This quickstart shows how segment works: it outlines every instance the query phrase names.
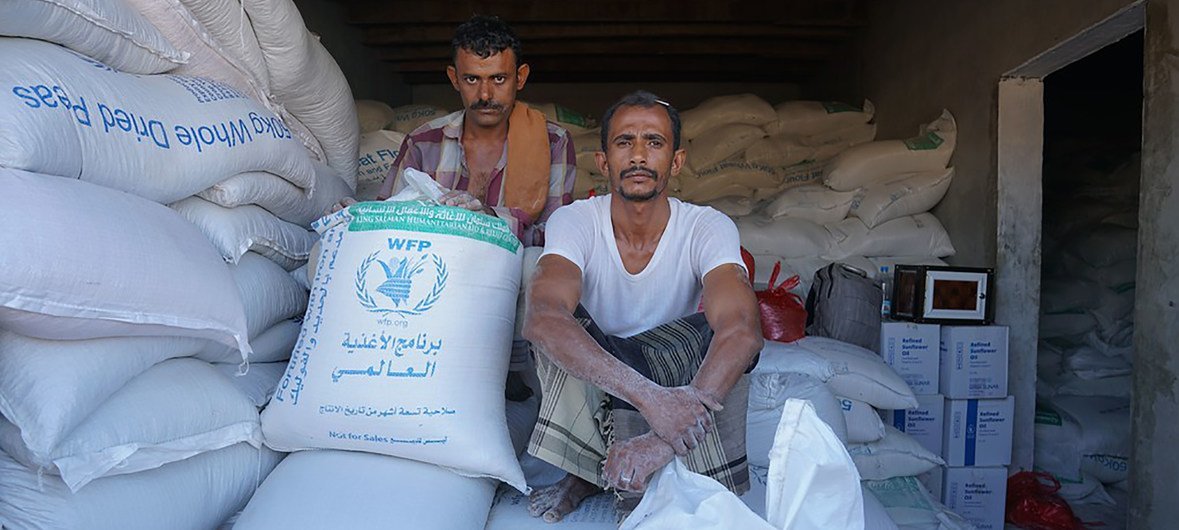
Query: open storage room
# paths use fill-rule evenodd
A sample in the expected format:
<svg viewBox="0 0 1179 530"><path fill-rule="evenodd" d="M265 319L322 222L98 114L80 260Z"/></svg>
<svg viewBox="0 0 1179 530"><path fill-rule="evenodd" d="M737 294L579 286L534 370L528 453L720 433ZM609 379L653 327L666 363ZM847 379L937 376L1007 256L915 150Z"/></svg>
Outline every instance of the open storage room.
<svg viewBox="0 0 1179 530"><path fill-rule="evenodd" d="M503 0L0 0L0 387L0 529L436 528L457 530L719 528L1010 529L1171 528L1179 517L1179 462L1170 446L1179 435L1179 292L1179 195L1174 194L1179 127L1178 0L1057 0L973 2L818 0L544 2ZM619 395L591 392L578 420L602 439L555 458L551 442L569 368L541 350L530 285L538 273L549 215L561 236L592 205L666 200L675 209L703 205L739 246L765 339L755 363L726 396L699 398L710 432L649 473L645 496L613 487L611 454L645 434L664 448L662 424ZM625 173L612 166L611 104L642 89L665 114L682 155L667 174L639 173L637 187L653 181L652 199L623 195ZM658 348L672 340L602 328L578 312L591 337L651 362L633 373L672 389ZM486 57L452 42L461 24L495 15L519 38L520 50L491 39ZM606 302L625 314L686 301L716 323L715 305L673 292L628 292ZM568 507L561 504L568 460L592 469L597 481ZM517 70L482 77L455 69L460 51L487 65L510 55ZM578 308L595 307L588 265L574 263L586 278ZM546 137L551 164L538 172L531 144ZM493 129L499 136L490 163L474 137ZM619 269L641 278L614 237ZM572 255L550 239L549 263ZM528 171L548 177L523 188Z"/></svg>

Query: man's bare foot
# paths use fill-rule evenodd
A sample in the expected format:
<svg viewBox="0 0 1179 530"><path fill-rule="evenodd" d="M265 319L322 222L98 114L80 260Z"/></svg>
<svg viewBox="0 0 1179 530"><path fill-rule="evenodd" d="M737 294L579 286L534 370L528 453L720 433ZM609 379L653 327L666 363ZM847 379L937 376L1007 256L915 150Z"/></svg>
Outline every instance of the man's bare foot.
<svg viewBox="0 0 1179 530"><path fill-rule="evenodd" d="M675 453L671 446L660 438L653 431L627 440L616 442L609 449L603 474L609 486L619 490L638 492L644 491L651 475L675 458Z"/></svg>
<svg viewBox="0 0 1179 530"><path fill-rule="evenodd" d="M538 489L532 492L529 498L530 502L529 513L534 517L542 517L547 523L554 523L559 521L566 515L574 511L585 498L601 491L597 486L569 473L554 485Z"/></svg>

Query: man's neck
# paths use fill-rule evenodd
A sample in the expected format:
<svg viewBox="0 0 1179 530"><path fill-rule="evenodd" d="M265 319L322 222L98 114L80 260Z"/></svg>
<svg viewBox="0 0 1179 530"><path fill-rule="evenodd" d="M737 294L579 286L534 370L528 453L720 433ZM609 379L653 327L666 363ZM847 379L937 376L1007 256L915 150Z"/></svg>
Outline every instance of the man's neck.
<svg viewBox="0 0 1179 530"><path fill-rule="evenodd" d="M669 199L664 193L649 201L632 201L624 199L617 192L611 195L611 220L616 238L626 242L632 246L640 248L657 244L669 221L671 212Z"/></svg>
<svg viewBox="0 0 1179 530"><path fill-rule="evenodd" d="M475 124L469 115L465 115L461 135L461 139L465 142L470 141L482 143L489 142L501 142L506 141L508 130L508 121L506 120L499 124L493 127L483 127Z"/></svg>

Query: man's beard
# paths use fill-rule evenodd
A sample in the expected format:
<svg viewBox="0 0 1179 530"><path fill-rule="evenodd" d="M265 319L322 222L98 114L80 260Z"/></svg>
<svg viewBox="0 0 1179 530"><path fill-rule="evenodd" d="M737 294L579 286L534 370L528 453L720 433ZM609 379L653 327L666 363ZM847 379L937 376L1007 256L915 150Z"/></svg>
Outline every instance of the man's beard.
<svg viewBox="0 0 1179 530"><path fill-rule="evenodd" d="M650 168L630 167L620 172L619 185L618 194L625 200L632 202L645 202L650 201L658 197L663 190L659 185L659 176L658 172ZM623 185L626 178L638 172L647 173L655 183L655 187L649 191L644 193L628 193Z"/></svg>

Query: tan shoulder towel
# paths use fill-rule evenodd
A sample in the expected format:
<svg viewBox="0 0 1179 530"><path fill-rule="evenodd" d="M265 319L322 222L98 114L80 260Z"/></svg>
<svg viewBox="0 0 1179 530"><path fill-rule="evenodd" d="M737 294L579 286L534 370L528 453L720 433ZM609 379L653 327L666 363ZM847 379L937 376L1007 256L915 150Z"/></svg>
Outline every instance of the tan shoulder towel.
<svg viewBox="0 0 1179 530"><path fill-rule="evenodd" d="M537 219L545 206L549 185L551 151L550 149L545 115L521 102L517 101L509 118L507 163L503 186L504 190L504 204L509 207L518 209L528 214L533 221Z"/></svg>

